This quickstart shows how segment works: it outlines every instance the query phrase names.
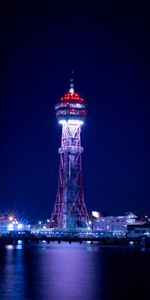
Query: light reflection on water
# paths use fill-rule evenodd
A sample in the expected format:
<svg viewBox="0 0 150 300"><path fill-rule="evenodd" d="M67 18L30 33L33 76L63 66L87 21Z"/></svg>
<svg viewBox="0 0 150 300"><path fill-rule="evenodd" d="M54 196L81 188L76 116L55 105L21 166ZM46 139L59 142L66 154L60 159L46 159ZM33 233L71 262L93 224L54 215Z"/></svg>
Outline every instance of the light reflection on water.
<svg viewBox="0 0 150 300"><path fill-rule="evenodd" d="M148 287L146 290L147 279L139 276L140 272L146 271L144 264L146 263L148 270L150 266L150 255L149 251L143 251L118 247L101 247L98 245L84 244L80 245L75 243L70 244L64 243L59 244L54 243L50 244L42 243L38 245L29 244L25 246L21 243L15 246L9 245L4 248L0 248L0 300L27 300L34 299L39 300L71 300L93 300L130 299L131 295L139 297L144 300L147 299Z"/></svg>
<svg viewBox="0 0 150 300"><path fill-rule="evenodd" d="M95 265L94 261L90 259L91 255L92 254L86 251L91 251L92 247L90 247L80 246L76 244L69 245L67 244L62 244L60 249L59 245L55 246L54 252L52 251L50 259L50 264L46 263L49 257L49 253L48 251L42 256L41 267L42 274L49 274L53 271L53 276L51 276L49 287L49 294L52 298L56 297L56 299L92 299L95 279ZM43 288L46 289L46 284L47 283L43 282Z"/></svg>

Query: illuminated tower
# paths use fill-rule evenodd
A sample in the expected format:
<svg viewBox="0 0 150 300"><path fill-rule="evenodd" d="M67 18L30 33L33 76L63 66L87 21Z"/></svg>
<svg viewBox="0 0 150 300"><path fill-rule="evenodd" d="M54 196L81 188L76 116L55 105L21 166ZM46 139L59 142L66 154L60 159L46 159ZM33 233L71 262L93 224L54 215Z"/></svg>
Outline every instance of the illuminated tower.
<svg viewBox="0 0 150 300"><path fill-rule="evenodd" d="M69 228L67 229L76 228L83 228L88 226L89 217L84 200L84 196L82 182L82 168L81 153L83 152L83 148L81 146L81 138L80 140L81 127L84 123L85 118L87 113L86 106L83 102L83 100L74 90L73 78L71 79L69 92L66 92L64 96L61 100L55 107L58 123L62 125L61 147L59 148L60 160L59 172L58 187L54 209L51 216L50 223L50 227Z"/></svg>

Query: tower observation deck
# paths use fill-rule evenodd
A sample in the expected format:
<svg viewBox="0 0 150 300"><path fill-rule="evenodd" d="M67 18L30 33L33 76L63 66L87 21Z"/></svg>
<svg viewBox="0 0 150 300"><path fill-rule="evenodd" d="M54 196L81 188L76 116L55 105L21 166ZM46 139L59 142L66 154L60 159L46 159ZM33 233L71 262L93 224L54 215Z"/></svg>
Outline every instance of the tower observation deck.
<svg viewBox="0 0 150 300"><path fill-rule="evenodd" d="M55 205L50 219L50 226L65 229L85 228L88 226L89 218L84 199L83 187L82 182L82 166L81 155L83 151L81 144L81 140L80 136L81 132L81 128L84 123L86 117L87 111L86 106L82 98L74 90L74 86L73 79L71 79L70 84L70 88L61 99L59 103L55 107L56 115L58 122L62 127L61 146L58 151L60 155L59 175L58 182L58 186Z"/></svg>

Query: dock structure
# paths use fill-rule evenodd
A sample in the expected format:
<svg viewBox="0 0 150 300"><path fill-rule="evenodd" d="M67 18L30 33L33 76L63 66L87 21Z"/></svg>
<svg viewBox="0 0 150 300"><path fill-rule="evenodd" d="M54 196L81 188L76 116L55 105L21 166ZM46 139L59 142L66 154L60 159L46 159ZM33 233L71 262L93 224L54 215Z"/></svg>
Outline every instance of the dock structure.
<svg viewBox="0 0 150 300"><path fill-rule="evenodd" d="M48 244L53 243L51 242L56 242L59 244L63 242L66 242L70 244L75 243L84 244L82 243L87 243L87 242L92 244L96 243L102 246L130 246L132 245L137 246L141 246L150 247L150 238L146 236L137 237L133 238L127 237L92 237L88 237L68 236L54 236L30 235L26 234L28 235L4 235L0 237L0 245L9 245L7 244L17 245L18 241L22 241L24 244L29 243L36 243L36 244L40 243L44 241Z"/></svg>

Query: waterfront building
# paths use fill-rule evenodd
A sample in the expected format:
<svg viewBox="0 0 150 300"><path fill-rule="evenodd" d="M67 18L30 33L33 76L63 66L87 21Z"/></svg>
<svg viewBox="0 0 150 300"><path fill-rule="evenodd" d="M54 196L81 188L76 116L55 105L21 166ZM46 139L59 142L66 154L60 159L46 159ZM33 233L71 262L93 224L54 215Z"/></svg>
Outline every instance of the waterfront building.
<svg viewBox="0 0 150 300"><path fill-rule="evenodd" d="M92 225L93 231L100 231L106 234L113 235L121 235L126 233L127 225L135 224L139 224L140 225L144 223L144 221L139 220L137 216L131 212L128 213L122 216L104 216L102 213L94 211L92 213Z"/></svg>
<svg viewBox="0 0 150 300"><path fill-rule="evenodd" d="M146 222L142 224L134 224L130 225L132 224L129 225L128 223L127 228L127 237L131 238L135 238L139 237L144 236L150 237L150 222Z"/></svg>

